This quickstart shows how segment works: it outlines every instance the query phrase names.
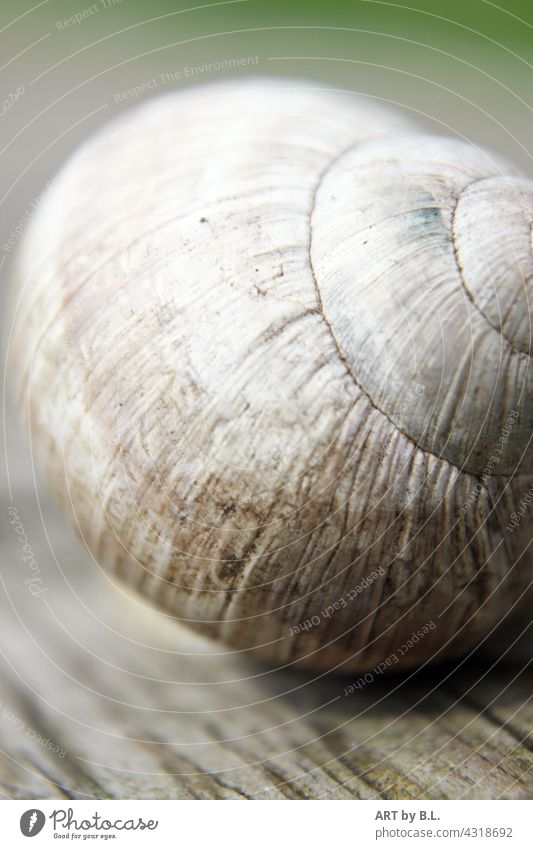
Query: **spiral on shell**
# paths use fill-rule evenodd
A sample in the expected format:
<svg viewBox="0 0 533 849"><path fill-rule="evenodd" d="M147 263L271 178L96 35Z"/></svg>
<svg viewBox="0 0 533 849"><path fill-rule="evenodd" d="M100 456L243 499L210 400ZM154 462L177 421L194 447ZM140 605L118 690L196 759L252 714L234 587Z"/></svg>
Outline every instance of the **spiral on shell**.
<svg viewBox="0 0 533 849"><path fill-rule="evenodd" d="M463 653L520 603L530 575L528 521L508 533L509 517L533 481L530 295L533 277L532 234L533 187L507 163L460 140L423 135L410 120L365 98L283 81L256 80L215 85L164 96L135 109L106 127L73 156L38 211L20 254L17 275L21 296L15 319L12 354L17 387L46 476L76 523L94 559L179 620L278 665L295 661L314 668L368 669L390 657L417 632L422 632L395 668Z"/></svg>

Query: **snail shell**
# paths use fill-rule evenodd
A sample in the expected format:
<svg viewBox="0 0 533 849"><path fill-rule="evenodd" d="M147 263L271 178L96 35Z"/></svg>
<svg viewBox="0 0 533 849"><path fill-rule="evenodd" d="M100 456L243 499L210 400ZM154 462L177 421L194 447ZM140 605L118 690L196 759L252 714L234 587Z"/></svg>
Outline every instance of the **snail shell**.
<svg viewBox="0 0 533 849"><path fill-rule="evenodd" d="M182 622L276 664L296 661L309 667L365 670L395 655L394 669L466 651L518 603L529 578L529 520L509 530L510 515L533 482L531 335L529 306L533 268L531 234L532 184L496 157L460 141L422 135L407 119L364 98L282 81L256 80L218 84L164 96L135 109L102 130L72 157L35 217L20 254L17 275L20 292L12 348L18 390L45 473L96 560Z"/></svg>

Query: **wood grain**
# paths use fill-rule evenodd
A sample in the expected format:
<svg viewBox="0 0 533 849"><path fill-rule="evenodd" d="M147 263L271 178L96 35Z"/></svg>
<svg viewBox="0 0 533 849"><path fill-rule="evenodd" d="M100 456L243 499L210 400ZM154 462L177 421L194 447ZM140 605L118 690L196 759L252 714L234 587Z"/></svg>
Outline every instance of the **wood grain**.
<svg viewBox="0 0 533 849"><path fill-rule="evenodd" d="M352 679L327 675L312 676L290 668L274 670L192 634L105 578L45 499L42 522L36 497L29 488L13 495L47 589L39 599L28 594L18 538L8 524L3 533L0 743L0 789L7 798L360 799L532 798L530 646L526 636L517 640L523 623L501 632L467 660L402 675L381 676L349 696L343 693ZM31 738L38 732L50 748ZM5 499L1 514L6 517L9 504ZM64 757L50 747L63 747Z"/></svg>

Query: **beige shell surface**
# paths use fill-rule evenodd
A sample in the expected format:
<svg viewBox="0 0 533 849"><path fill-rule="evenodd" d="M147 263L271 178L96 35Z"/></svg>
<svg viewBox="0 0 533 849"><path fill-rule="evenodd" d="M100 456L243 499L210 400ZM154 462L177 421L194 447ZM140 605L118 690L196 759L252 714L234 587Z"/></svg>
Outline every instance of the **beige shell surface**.
<svg viewBox="0 0 533 849"><path fill-rule="evenodd" d="M406 119L363 98L277 80L224 83L166 96L138 108L100 132L72 158L35 219L19 256L18 283L21 296L15 319L12 355L21 402L28 412L33 442L49 480L76 522L95 559L181 621L276 664L294 661L319 668L367 669L396 654L398 667L465 651L511 608L528 582L530 564L521 556L529 538L529 522L507 531L510 515L532 482L532 397L527 306L531 285L531 186L497 159L457 141L419 136ZM400 650L417 630L423 632L403 655Z"/></svg>

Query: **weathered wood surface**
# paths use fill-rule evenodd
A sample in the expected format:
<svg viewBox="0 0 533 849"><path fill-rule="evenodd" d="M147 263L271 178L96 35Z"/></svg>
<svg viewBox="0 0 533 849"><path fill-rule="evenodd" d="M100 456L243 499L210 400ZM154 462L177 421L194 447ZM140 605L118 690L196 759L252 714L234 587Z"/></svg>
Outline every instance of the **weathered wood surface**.
<svg viewBox="0 0 533 849"><path fill-rule="evenodd" d="M275 671L188 633L170 619L150 609L105 578L45 499L42 522L35 495L18 489L13 498L40 570L45 594L33 599L24 582L28 575L17 536L9 524L7 496L1 510L7 526L3 532L0 727L0 790L7 798L199 798L232 799L323 798L327 799L378 798L530 798L533 794L531 745L528 738L533 711L531 703L530 647L526 637L516 640L524 624L493 638L466 662L376 680L350 696L343 693L350 679L325 675L317 678L288 668ZM46 743L32 739L38 733Z"/></svg>

